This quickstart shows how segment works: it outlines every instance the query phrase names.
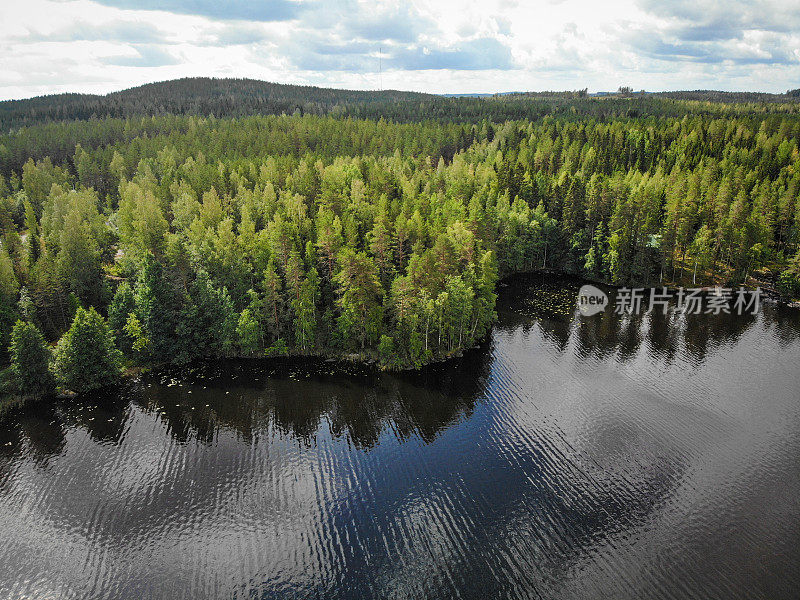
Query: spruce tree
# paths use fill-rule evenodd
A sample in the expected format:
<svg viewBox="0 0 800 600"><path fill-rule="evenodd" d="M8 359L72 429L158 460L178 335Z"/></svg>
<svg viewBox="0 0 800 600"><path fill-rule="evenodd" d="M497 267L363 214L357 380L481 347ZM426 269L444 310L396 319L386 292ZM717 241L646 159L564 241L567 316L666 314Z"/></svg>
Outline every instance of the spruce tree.
<svg viewBox="0 0 800 600"><path fill-rule="evenodd" d="M136 302L134 292L132 288L128 282L122 282L117 289L108 310L108 323L115 335L120 348L125 352L130 350L130 341L125 334L124 329L130 314L136 312Z"/></svg>
<svg viewBox="0 0 800 600"><path fill-rule="evenodd" d="M121 373L122 355L115 345L114 335L103 317L91 306L88 310L78 306L75 317L70 328L60 339L56 349L53 370L59 384L64 388L77 393L83 393L110 385L117 381Z"/></svg>
<svg viewBox="0 0 800 600"><path fill-rule="evenodd" d="M144 334L149 341L149 353L152 360L159 363L168 362L174 359L176 355L176 330L177 322L175 294L164 277L163 266L151 255L147 255L136 290L135 299L137 315L144 330Z"/></svg>
<svg viewBox="0 0 800 600"><path fill-rule="evenodd" d="M41 333L35 325L26 321L18 320L12 330L9 350L12 372L20 393L27 395L42 396L51 393L54 389L54 380L50 370L51 353L50 349Z"/></svg>

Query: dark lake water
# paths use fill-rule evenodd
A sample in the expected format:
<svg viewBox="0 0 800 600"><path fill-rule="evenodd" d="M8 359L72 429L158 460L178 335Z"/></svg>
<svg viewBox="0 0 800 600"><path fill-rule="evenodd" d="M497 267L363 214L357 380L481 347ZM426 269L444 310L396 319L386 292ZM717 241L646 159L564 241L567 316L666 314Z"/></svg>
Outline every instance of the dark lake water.
<svg viewBox="0 0 800 600"><path fill-rule="evenodd" d="M586 319L574 313L577 282L528 276L503 289L499 324L485 343L462 358L417 374L392 375L323 363L219 363L187 373L160 374L129 383L116 396L31 405L0 416L0 598L67 599L118 598L132 599L289 598L798 599L800 586L800 314L768 305L757 315L648 316L619 318L609 312Z"/></svg>

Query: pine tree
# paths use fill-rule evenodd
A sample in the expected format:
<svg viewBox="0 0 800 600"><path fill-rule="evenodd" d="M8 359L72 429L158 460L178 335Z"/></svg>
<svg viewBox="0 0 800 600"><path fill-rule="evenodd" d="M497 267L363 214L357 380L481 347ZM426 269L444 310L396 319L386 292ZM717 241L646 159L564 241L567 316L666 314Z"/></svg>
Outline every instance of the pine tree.
<svg viewBox="0 0 800 600"><path fill-rule="evenodd" d="M317 294L317 280L316 271L314 271L314 277L306 277L301 284L298 298L292 302L293 310L295 314L294 326L295 330L295 342L302 352L307 352L314 346L317 321L315 301Z"/></svg>
<svg viewBox="0 0 800 600"><path fill-rule="evenodd" d="M712 251L713 235L708 226L704 224L698 231L694 238L689 250L693 258L694 267L693 271L692 283L694 286L697 282L698 267L699 268L701 281L704 279L704 273L710 262L712 257Z"/></svg>
<svg viewBox="0 0 800 600"><path fill-rule="evenodd" d="M331 211L324 207L320 207L317 219L317 247L321 253L325 264L323 271L329 282L332 282L336 265L335 263L337 255L344 242L342 235L342 227L340 219Z"/></svg>
<svg viewBox="0 0 800 600"><path fill-rule="evenodd" d="M391 232L388 220L384 214L380 214L376 219L369 236L369 248L375 259L383 282L389 282L393 270L392 251L392 243Z"/></svg>
<svg viewBox="0 0 800 600"><path fill-rule="evenodd" d="M357 252L345 247L338 258L341 269L335 278L338 285L338 304L342 313L339 321L343 339L349 339L351 331L358 337L362 350L370 342L378 337L382 316L381 302L383 295L383 290L379 280L377 267L372 259L363 252Z"/></svg>
<svg viewBox="0 0 800 600"><path fill-rule="evenodd" d="M281 320L283 300L282 295L282 284L281 279L276 270L274 258L270 258L269 262L265 271L264 276L263 285L265 292L264 304L267 312L267 321L271 339L273 341L281 337L282 326L281 325Z"/></svg>

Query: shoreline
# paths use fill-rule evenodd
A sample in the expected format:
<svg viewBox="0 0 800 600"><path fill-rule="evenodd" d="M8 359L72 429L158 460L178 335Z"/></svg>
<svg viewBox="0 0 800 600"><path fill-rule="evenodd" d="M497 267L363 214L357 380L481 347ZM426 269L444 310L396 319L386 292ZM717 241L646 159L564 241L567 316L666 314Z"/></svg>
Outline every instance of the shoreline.
<svg viewBox="0 0 800 600"><path fill-rule="evenodd" d="M434 368L464 357L466 353L481 348L489 338L497 321L496 318L483 337L475 341L472 345L458 349L445 356L438 356L417 366L399 367L380 365L376 351L360 352L318 352L309 354L290 351L285 353L259 356L244 356L210 357L180 366L168 363L123 366L119 382L111 388L117 387L124 382L133 380L140 376L162 372L168 372L172 369L191 369L213 361L230 361L259 363L268 364L276 359L292 361L306 360L335 364L344 372L349 365L376 372L406 374L422 373L427 369ZM571 278L577 281L618 289L622 286L552 268L518 272L507 275L498 281L496 292L499 296L503 289L509 286L512 280L525 277L540 276L559 278ZM7 394L0 395L0 417L10 410L35 402L76 397L80 395L68 390L64 390L50 396L42 397ZM774 288L757 286L763 291L762 302L800 310L800 301L785 301ZM680 287L673 284L658 286L665 287L672 293ZM716 286L698 286L706 292L713 292ZM101 392L110 388L101 388L90 393ZM741 286L749 289L753 286Z"/></svg>

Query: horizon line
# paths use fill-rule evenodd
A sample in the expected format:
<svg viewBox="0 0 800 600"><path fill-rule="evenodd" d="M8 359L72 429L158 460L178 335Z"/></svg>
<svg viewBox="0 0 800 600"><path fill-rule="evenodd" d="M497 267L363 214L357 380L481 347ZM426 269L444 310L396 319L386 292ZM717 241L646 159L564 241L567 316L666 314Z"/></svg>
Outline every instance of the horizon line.
<svg viewBox="0 0 800 600"><path fill-rule="evenodd" d="M203 79L221 81L231 80L236 81L250 81L282 86L290 86L353 92L376 93L396 92L431 96L450 97L468 97L525 94L537 94L579 92L589 87L580 87L573 89L512 90L500 91L472 92L428 92L390 88L386 89L364 89L326 86L300 83L288 83L248 77L220 77L204 75L199 75L160 80L156 80L112 90L105 93L97 93L81 91L73 91L55 92L15 98L13 97L0 99L0 103L17 102L42 98L73 95L90 96L101 98L151 85L155 85L193 79ZM729 94L754 94L774 96L786 96L789 90L782 92L742 90L700 89L683 89L674 89L648 90L642 89L633 91L633 95L648 94L661 94L687 92L711 92ZM611 95L619 93L618 90L608 89L589 90L587 95L607 94Z"/></svg>

